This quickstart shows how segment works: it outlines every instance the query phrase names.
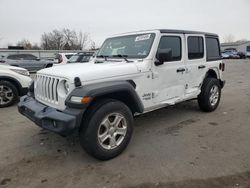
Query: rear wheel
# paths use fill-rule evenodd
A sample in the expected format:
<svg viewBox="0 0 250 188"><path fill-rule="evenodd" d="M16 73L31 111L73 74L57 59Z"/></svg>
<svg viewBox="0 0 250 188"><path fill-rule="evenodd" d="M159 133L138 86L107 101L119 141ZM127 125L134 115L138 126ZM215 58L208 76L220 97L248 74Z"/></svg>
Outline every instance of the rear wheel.
<svg viewBox="0 0 250 188"><path fill-rule="evenodd" d="M131 138L133 130L133 117L131 112L129 108L123 103L119 101L115 100L109 100L105 100L99 101L91 107L88 111L83 123L82 127L80 131L80 142L83 148L91 155L96 158L100 160L108 160L113 158L117 156L124 151L128 144Z"/></svg>
<svg viewBox="0 0 250 188"><path fill-rule="evenodd" d="M207 112L211 112L215 110L218 106L220 101L221 93L221 87L218 79L212 78L206 78L202 86L200 95L198 97L198 103L201 110Z"/></svg>
<svg viewBox="0 0 250 188"><path fill-rule="evenodd" d="M16 102L18 98L18 91L16 87L10 82L6 81L0 81L0 108L6 107L10 106Z"/></svg>

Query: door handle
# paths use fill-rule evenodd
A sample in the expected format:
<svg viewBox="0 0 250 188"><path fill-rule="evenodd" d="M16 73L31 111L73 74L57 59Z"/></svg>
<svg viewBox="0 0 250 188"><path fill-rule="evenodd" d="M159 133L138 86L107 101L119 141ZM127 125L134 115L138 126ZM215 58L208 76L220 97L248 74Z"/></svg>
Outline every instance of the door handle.
<svg viewBox="0 0 250 188"><path fill-rule="evenodd" d="M176 70L177 73L182 72L183 72L187 69L183 68L180 68Z"/></svg>
<svg viewBox="0 0 250 188"><path fill-rule="evenodd" d="M199 68L197 69L203 69L207 67L205 65L201 65L197 67Z"/></svg>

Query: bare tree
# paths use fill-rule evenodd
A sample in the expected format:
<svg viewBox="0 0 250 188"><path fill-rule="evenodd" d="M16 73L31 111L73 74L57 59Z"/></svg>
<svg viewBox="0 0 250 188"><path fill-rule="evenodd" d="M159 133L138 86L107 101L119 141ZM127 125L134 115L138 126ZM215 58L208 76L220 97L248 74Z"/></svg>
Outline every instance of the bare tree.
<svg viewBox="0 0 250 188"><path fill-rule="evenodd" d="M95 42L93 41L91 41L90 48L88 48L92 51L100 50L99 49L99 47L97 47Z"/></svg>
<svg viewBox="0 0 250 188"><path fill-rule="evenodd" d="M241 39L239 40L235 41L237 42L247 42L249 40L245 39Z"/></svg>
<svg viewBox="0 0 250 188"><path fill-rule="evenodd" d="M64 45L64 37L61 31L57 30L53 30L52 32L42 34L41 39L41 47L46 50L59 50L63 49Z"/></svg>
<svg viewBox="0 0 250 188"><path fill-rule="evenodd" d="M76 32L74 30L66 29L64 28L62 31L62 32L64 39L64 48L74 49L77 48L78 42L78 38Z"/></svg>
<svg viewBox="0 0 250 188"><path fill-rule="evenodd" d="M21 46L25 48L23 49L32 50L37 50L41 49L37 43L32 43L27 39L23 39L15 44L18 46Z"/></svg>
<svg viewBox="0 0 250 188"><path fill-rule="evenodd" d="M20 46L24 47L24 49L32 49L32 45L30 41L27 39L22 39L21 41L17 42L18 43L15 45Z"/></svg>
<svg viewBox="0 0 250 188"><path fill-rule="evenodd" d="M78 34L79 38L79 45L80 49L85 49L87 46L91 41L89 33L85 33L79 32L79 36Z"/></svg>
<svg viewBox="0 0 250 188"><path fill-rule="evenodd" d="M63 49L63 48L65 44L64 37L62 32L58 30L53 30L52 34L51 32L51 37L54 42L54 44L55 46L53 47L59 50Z"/></svg>
<svg viewBox="0 0 250 188"><path fill-rule="evenodd" d="M44 50L49 50L49 37L47 33L43 33L45 34L42 34L41 39L41 48L46 49Z"/></svg>
<svg viewBox="0 0 250 188"><path fill-rule="evenodd" d="M37 43L33 43L35 44L32 44L32 49L35 50L40 50L41 48Z"/></svg>
<svg viewBox="0 0 250 188"><path fill-rule="evenodd" d="M231 34L227 35L224 37L224 42L228 43L231 42L235 42L235 37Z"/></svg>
<svg viewBox="0 0 250 188"><path fill-rule="evenodd" d="M78 34L75 30L71 30L69 29L65 28L61 30L53 30L53 31L48 33L44 33L41 38L41 45L43 49L51 50L54 49L59 50L63 49L68 50L81 50L85 48L90 40L89 34L87 33L82 33L81 30Z"/></svg>

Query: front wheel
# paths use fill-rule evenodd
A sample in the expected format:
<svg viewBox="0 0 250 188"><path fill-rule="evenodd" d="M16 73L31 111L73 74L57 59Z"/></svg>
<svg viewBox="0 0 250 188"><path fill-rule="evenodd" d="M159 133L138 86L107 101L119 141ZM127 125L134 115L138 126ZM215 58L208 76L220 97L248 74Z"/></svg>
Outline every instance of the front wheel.
<svg viewBox="0 0 250 188"><path fill-rule="evenodd" d="M7 81L0 81L0 108L2 108L10 106L16 102L18 98L18 91L16 87L11 83Z"/></svg>
<svg viewBox="0 0 250 188"><path fill-rule="evenodd" d="M218 79L212 78L206 78L203 83L201 90L201 92L198 97L198 103L201 110L207 112L211 112L215 110L218 106L220 101L221 95L221 87Z"/></svg>
<svg viewBox="0 0 250 188"><path fill-rule="evenodd" d="M117 156L124 151L128 144L131 138L133 130L133 118L131 110L123 103L119 101L115 100L108 100L97 101L88 111L84 119L80 132L80 142L83 148L91 155L96 158L100 160L108 160L113 158Z"/></svg>

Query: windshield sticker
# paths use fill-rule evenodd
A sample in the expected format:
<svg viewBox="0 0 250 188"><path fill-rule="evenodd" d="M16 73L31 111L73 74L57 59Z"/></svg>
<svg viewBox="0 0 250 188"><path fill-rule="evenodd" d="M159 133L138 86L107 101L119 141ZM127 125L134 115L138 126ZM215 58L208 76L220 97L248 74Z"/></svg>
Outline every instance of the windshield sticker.
<svg viewBox="0 0 250 188"><path fill-rule="evenodd" d="M135 38L135 42L146 40L150 39L151 34L147 34L145 35L138 36Z"/></svg>

